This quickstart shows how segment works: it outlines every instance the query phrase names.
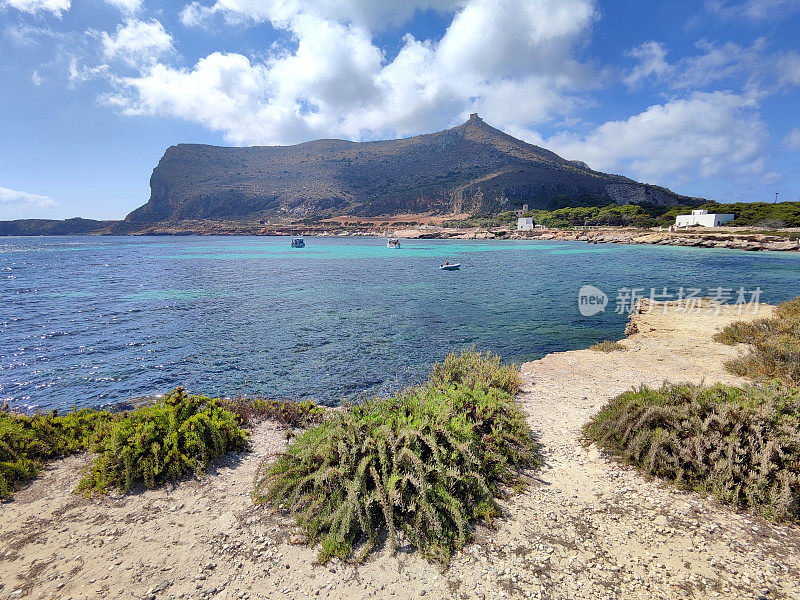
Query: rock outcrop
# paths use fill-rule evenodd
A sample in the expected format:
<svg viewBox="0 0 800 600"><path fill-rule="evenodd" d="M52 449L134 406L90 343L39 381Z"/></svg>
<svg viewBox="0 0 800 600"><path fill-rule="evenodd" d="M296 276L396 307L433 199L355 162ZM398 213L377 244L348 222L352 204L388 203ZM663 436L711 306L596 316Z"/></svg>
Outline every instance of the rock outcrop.
<svg viewBox="0 0 800 600"><path fill-rule="evenodd" d="M405 139L359 143L340 140L319 140L291 146L231 148L181 143L168 149L151 176L151 200L128 216L119 230L133 230L145 224L186 220L253 217L298 219L346 214L362 216L407 213L494 213L527 205L531 208L554 208L560 205L578 206L599 200L624 204L644 202L663 205L699 204L699 200L684 197L662 188L591 170L585 163L565 160L549 150L528 144L486 124L475 114L466 123L445 131Z"/></svg>

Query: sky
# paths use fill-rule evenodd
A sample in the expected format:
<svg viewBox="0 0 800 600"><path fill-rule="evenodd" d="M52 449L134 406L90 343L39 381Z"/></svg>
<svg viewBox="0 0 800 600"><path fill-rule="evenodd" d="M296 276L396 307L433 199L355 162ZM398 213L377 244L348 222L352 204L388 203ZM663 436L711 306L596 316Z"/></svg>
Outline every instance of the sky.
<svg viewBox="0 0 800 600"><path fill-rule="evenodd" d="M227 145L284 145L322 138L342 138L361 141L411 136L457 126L475 111L490 125L596 169L671 188L680 193L726 202L800 199L800 0L369 0L0 0L0 219L76 217L119 219L149 199L149 176L167 147L181 142Z"/></svg>

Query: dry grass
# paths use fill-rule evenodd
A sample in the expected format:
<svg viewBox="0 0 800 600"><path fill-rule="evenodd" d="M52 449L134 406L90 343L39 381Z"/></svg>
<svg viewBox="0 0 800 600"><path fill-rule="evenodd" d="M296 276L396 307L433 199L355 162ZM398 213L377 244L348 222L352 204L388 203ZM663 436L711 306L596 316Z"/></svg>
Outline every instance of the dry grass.
<svg viewBox="0 0 800 600"><path fill-rule="evenodd" d="M222 401L224 407L236 415L244 427L249 427L261 421L269 419L287 427L298 428L303 428L320 423L325 415L326 409L310 400L302 401L287 401L259 398L237 398Z"/></svg>
<svg viewBox="0 0 800 600"><path fill-rule="evenodd" d="M626 351L628 350L627 346L617 341L606 340L601 342L596 343L589 347L590 350L601 352Z"/></svg>
<svg viewBox="0 0 800 600"><path fill-rule="evenodd" d="M774 317L750 322L735 322L714 336L715 341L730 345L742 343L751 344L752 348L747 354L726 362L726 367L734 374L755 379L778 379L789 385L800 385L800 298L778 305Z"/></svg>

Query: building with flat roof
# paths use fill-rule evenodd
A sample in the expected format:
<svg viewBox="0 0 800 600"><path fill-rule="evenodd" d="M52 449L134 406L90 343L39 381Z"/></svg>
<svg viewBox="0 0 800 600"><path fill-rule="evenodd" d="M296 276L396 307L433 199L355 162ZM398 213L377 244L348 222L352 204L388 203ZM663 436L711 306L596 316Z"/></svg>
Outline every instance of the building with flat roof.
<svg viewBox="0 0 800 600"><path fill-rule="evenodd" d="M734 214L719 214L709 213L708 210L700 209L692 211L690 215L677 215L675 227L687 227L699 225L705 227L716 227L732 221L736 218Z"/></svg>
<svg viewBox="0 0 800 600"><path fill-rule="evenodd" d="M526 231L530 231L534 230L535 224L533 218L529 217L522 217L517 219L517 230Z"/></svg>

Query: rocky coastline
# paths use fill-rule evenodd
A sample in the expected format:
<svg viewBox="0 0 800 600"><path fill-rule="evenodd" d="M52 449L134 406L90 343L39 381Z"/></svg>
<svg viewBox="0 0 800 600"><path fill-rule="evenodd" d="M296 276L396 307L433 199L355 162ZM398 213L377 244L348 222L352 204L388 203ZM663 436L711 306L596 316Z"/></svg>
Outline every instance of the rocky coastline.
<svg viewBox="0 0 800 600"><path fill-rule="evenodd" d="M293 236L298 235L340 237L394 237L405 239L523 240L584 242L590 244L629 244L660 245L757 251L800 252L800 228L768 230L755 230L742 227L693 228L670 232L659 228L647 229L620 227L601 227L523 231L511 228L445 227L446 218L427 215L405 215L401 217L339 218L319 221L272 223L243 220L188 220L177 222L161 222L124 231L123 235L146 236ZM113 222L102 222L96 228L75 232L50 227L43 229L37 224L0 231L0 235L28 236L43 235L120 235Z"/></svg>
<svg viewBox="0 0 800 600"><path fill-rule="evenodd" d="M671 232L666 230L613 227L601 227L574 229L550 229L523 231L507 228L462 228L448 227L432 222L422 225L407 225L401 221L380 221L378 217L363 222L354 217L352 221L325 221L310 223L262 224L256 226L243 222L214 222L202 221L155 225L136 232L135 235L251 235L284 236L298 235L344 237L396 237L402 239L524 240L584 242L590 244L615 244L660 245L752 251L800 251L800 229L788 229L769 231L759 231L734 227L725 227L709 229L695 228Z"/></svg>
<svg viewBox="0 0 800 600"><path fill-rule="evenodd" d="M675 232L635 229L602 227L601 228L574 230L539 230L528 232L500 229L487 230L433 229L406 229L393 232L396 237L414 239L503 239L552 241L576 241L591 244L630 244L663 245L705 248L723 248L750 251L800 251L800 230L794 230L771 233L738 231L734 228L718 229L703 231L694 230Z"/></svg>

